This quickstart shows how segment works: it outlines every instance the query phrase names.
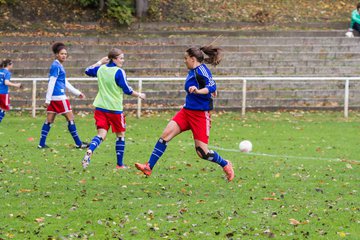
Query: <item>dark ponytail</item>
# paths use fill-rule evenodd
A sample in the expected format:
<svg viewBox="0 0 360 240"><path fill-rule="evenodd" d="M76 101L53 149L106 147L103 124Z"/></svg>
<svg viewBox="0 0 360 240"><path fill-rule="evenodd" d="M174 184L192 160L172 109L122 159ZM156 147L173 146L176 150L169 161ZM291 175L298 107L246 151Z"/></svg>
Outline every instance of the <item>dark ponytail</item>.
<svg viewBox="0 0 360 240"><path fill-rule="evenodd" d="M194 48L190 48L187 50L186 51L190 57L194 57L196 58L198 62L202 63L203 62L210 64L214 66L218 65L221 62L222 58L222 49L218 47L214 47L211 45L207 46L205 46L198 48L192 47ZM206 59L204 56L204 54L208 56Z"/></svg>
<svg viewBox="0 0 360 240"><path fill-rule="evenodd" d="M0 68L4 68L8 67L8 66L13 64L13 63L10 59L6 59L2 61L0 65Z"/></svg>

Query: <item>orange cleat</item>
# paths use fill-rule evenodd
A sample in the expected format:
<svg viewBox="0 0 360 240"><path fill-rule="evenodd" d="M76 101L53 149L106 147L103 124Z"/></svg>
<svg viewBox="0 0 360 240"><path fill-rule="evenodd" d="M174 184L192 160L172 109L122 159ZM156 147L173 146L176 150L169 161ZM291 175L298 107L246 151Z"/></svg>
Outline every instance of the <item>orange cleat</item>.
<svg viewBox="0 0 360 240"><path fill-rule="evenodd" d="M135 166L138 170L142 171L146 176L150 176L152 172L152 170L149 165L149 163L144 164L136 163Z"/></svg>
<svg viewBox="0 0 360 240"><path fill-rule="evenodd" d="M228 163L224 168L223 166L224 173L225 171L227 179L230 183L232 181L235 175L234 176L234 171L232 165L232 163L230 161L226 160Z"/></svg>

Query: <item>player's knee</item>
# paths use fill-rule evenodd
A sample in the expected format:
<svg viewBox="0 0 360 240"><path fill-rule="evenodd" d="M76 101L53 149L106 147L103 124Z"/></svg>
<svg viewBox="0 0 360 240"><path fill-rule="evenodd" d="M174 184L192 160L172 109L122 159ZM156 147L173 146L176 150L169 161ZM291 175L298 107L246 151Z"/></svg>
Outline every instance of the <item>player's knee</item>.
<svg viewBox="0 0 360 240"><path fill-rule="evenodd" d="M201 147L196 147L196 151L199 157L206 160L212 160L214 157L214 152L210 150L206 153L205 152Z"/></svg>

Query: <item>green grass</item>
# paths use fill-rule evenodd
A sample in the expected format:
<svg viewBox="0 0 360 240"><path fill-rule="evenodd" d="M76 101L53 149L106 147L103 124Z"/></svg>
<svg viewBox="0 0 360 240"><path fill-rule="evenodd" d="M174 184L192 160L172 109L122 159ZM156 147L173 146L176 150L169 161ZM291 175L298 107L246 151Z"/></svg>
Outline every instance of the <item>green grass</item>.
<svg viewBox="0 0 360 240"><path fill-rule="evenodd" d="M34 119L25 114L10 112L0 125L0 239L184 239L265 239L271 237L278 239L356 239L360 236L359 215L360 150L359 145L360 115L352 112L350 119L345 120L339 112L248 113L246 118L240 118L240 113L217 113L213 115L210 143L223 157L232 161L237 175L232 183L225 182L222 169L215 164L199 159L194 151L191 132L183 133L171 141L165 153L156 166L151 177L146 178L133 167L134 162L146 162L155 143L173 113L162 113L145 116L139 120L128 114L125 161L132 168L127 170L115 170L115 138L113 134L97 149L87 170L83 171L80 162L85 151L75 149L63 117L58 117L49 135L47 143L52 149L36 150L44 115ZM89 140L96 134L92 115L82 117L77 115L76 122L82 140ZM244 154L237 151L239 142L245 139L251 140L254 148L252 154ZM301 224L291 225L289 219L296 219Z"/></svg>

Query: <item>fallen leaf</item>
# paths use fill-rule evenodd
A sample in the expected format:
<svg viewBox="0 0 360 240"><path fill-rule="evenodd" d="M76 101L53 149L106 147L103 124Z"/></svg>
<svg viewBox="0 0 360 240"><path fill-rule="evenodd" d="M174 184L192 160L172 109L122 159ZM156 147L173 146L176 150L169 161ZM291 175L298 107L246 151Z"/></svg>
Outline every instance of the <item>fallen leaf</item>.
<svg viewBox="0 0 360 240"><path fill-rule="evenodd" d="M273 200L277 201L279 199L275 198L272 198L266 197L261 200Z"/></svg>
<svg viewBox="0 0 360 240"><path fill-rule="evenodd" d="M37 219L36 217L35 222L39 223L44 222L44 218L42 217L38 218Z"/></svg>
<svg viewBox="0 0 360 240"><path fill-rule="evenodd" d="M33 190L27 189L20 189L19 192L23 193L27 192L31 192Z"/></svg>
<svg viewBox="0 0 360 240"><path fill-rule="evenodd" d="M294 219L289 219L291 225L292 225L296 226L300 224L300 222L298 220Z"/></svg>
<svg viewBox="0 0 360 240"><path fill-rule="evenodd" d="M84 184L87 182L85 181L87 180L83 179L79 181L79 183Z"/></svg>

